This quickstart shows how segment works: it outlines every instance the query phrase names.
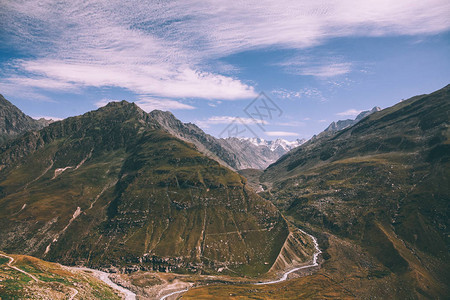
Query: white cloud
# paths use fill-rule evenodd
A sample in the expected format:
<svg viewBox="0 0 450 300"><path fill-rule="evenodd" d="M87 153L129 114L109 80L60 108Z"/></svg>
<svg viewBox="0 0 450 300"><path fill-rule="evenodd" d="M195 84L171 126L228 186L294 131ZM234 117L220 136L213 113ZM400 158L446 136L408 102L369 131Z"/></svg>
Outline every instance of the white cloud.
<svg viewBox="0 0 450 300"><path fill-rule="evenodd" d="M278 131L266 131L265 134L269 136L299 136L299 134L294 132Z"/></svg>
<svg viewBox="0 0 450 300"><path fill-rule="evenodd" d="M350 109L349 110L342 112L336 113L336 115L341 116L357 116L360 112L361 114L362 110Z"/></svg>
<svg viewBox="0 0 450 300"><path fill-rule="evenodd" d="M61 81L46 77L36 77L32 78L24 77L11 77L6 80L13 85L22 86L33 87L45 89L56 90L77 90L78 86L72 83Z"/></svg>
<svg viewBox="0 0 450 300"><path fill-rule="evenodd" d="M216 106L222 103L222 101L216 101L214 102L210 102L207 104L211 107L218 107Z"/></svg>
<svg viewBox="0 0 450 300"><path fill-rule="evenodd" d="M32 88L28 86L24 86L4 81L4 83L0 82L0 90L2 94L15 97L21 97L27 99L31 101L50 102L55 102L54 100L36 91Z"/></svg>
<svg viewBox="0 0 450 300"><path fill-rule="evenodd" d="M8 37L5 46L32 54L32 58L14 62L5 81L23 86L29 83L34 88L50 90L72 90L85 87L121 87L143 96L181 98L189 97L230 100L252 98L256 96L255 89L236 78L217 73L234 73L233 66L221 64L215 59L247 50L271 47L301 49L318 45L331 38L351 36L379 36L435 34L449 29L450 2L446 0L377 0L358 1L344 0L339 1L257 0L244 2L191 0L182 1L74 1L33 0L29 1L3 1L0 16L2 23L2 34ZM327 78L348 73L352 66L349 62L333 61L327 64L303 65L298 71L302 74ZM205 70L202 66L216 64L214 68Z"/></svg>
<svg viewBox="0 0 450 300"><path fill-rule="evenodd" d="M296 91L284 89L277 89L272 91L271 93L275 96L279 98L286 99L297 99L306 98L317 99L321 101L325 101L326 99L323 95L321 91L315 88L303 88L297 91Z"/></svg>
<svg viewBox="0 0 450 300"><path fill-rule="evenodd" d="M230 124L234 122L241 124L249 125L258 124L263 124L267 126L268 122L263 120L258 120L251 118L236 117L230 116L212 116L205 120L198 120L194 123L204 128L209 128L211 124L212 125L225 124Z"/></svg>
<svg viewBox="0 0 450 300"><path fill-rule="evenodd" d="M230 77L204 72L195 71L189 68L169 71L170 67L166 66L167 70L161 70L164 66L159 66L160 70L142 66L99 63L93 63L79 62L75 63L58 60L43 59L39 60L21 62L18 66L33 75L41 78L12 77L8 81L24 85L57 90L71 90L81 86L108 87L122 87L139 94L166 97L193 97L209 99L220 98L226 100L231 100L243 98L251 98L255 96L253 88Z"/></svg>
<svg viewBox="0 0 450 300"><path fill-rule="evenodd" d="M178 101L167 99L144 98L143 98L135 103L145 111L149 112L156 109L159 110L169 110L190 109L195 109L195 107L187 104L182 103Z"/></svg>
<svg viewBox="0 0 450 300"><path fill-rule="evenodd" d="M275 64L275 65L283 68L287 72L292 74L308 76L314 76L322 79L326 79L350 73L353 68L353 63L344 61L342 57L333 56L333 53L319 54L310 55L306 54L293 56Z"/></svg>
<svg viewBox="0 0 450 300"><path fill-rule="evenodd" d="M280 122L273 124L276 125L281 126L294 127L298 127L305 126L306 124L305 122L297 121L291 121L289 122Z"/></svg>
<svg viewBox="0 0 450 300"><path fill-rule="evenodd" d="M298 70L298 74L303 75L307 75L326 78L327 77L332 77L349 73L351 70L351 63L330 63L332 64L328 64L316 66L307 66L303 68L299 68Z"/></svg>
<svg viewBox="0 0 450 300"><path fill-rule="evenodd" d="M188 109L192 109L196 108L187 104L181 103L181 102L169 99L151 98L145 97L147 98L141 98L137 101L134 102L142 109L147 112L154 110L169 110ZM95 103L96 107L101 107L106 105L110 102L119 102L122 100L110 99L103 99Z"/></svg>
<svg viewBox="0 0 450 300"><path fill-rule="evenodd" d="M109 99L105 98L95 103L95 106L99 108L104 106L111 102L119 102L122 100Z"/></svg>

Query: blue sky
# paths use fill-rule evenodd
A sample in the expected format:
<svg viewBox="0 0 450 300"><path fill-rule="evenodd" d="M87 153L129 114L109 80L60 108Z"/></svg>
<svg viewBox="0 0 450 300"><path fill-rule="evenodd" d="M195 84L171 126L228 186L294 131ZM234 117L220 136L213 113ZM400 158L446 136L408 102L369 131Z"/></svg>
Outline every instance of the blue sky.
<svg viewBox="0 0 450 300"><path fill-rule="evenodd" d="M63 118L80 114L115 100L134 101L146 111L155 109L170 110L182 121L195 123L207 132L221 137L228 125L236 122L248 129L243 135L272 139L280 137L288 139L308 138L322 130L333 120L353 118L361 111L377 106L385 108L414 95L432 92L450 83L450 2L445 0L417 1L307 1L190 1L153 2L133 1L16 1L0 0L0 93L25 112L34 117ZM262 92L271 99L265 102L279 109L271 114L259 99L252 101ZM259 116L249 111L259 107Z"/></svg>

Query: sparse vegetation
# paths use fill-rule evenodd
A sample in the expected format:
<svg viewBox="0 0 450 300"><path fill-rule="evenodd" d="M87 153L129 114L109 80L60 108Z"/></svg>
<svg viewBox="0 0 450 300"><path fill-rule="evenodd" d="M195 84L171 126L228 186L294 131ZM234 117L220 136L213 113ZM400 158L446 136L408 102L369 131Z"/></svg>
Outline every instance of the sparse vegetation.
<svg viewBox="0 0 450 300"><path fill-rule="evenodd" d="M377 263L368 269L367 279L376 282L383 278L392 278L388 281L378 281L388 289L392 289L394 298L441 297L449 292L448 282L450 267L448 230L449 226L448 205L450 197L448 186L450 180L449 151L436 151L448 143L450 85L432 94L416 97L371 115L352 127L343 130L334 135L313 139L267 169L261 177L262 181L274 184L269 193L260 194L270 199L298 225L313 229L318 232L327 232L361 247L361 252L375 259ZM372 290L348 285L348 289L365 297L382 294L380 286ZM338 269L329 269L330 276L335 279L341 276ZM342 253L336 252L337 258L327 249L326 254L331 256L331 260L342 259ZM347 279L353 276L348 274Z"/></svg>
<svg viewBox="0 0 450 300"><path fill-rule="evenodd" d="M160 128L159 124L135 105L125 102L112 103L96 111L54 123L36 133L30 133L6 145L0 156L1 169L0 174L0 235L6 237L0 241L1 247L7 251L31 254L41 258L66 264L81 264L93 267L109 267L124 272L150 270L216 274L221 267L224 273L257 276L267 271L275 259L288 233L285 221L273 205L246 188L244 178L198 152L193 145L179 140Z"/></svg>
<svg viewBox="0 0 450 300"><path fill-rule="evenodd" d="M26 272L36 277L39 281L37 282L25 274L18 271L8 266L9 259L4 257L0 257L2 263L0 265L0 299L68 299L76 292L76 299L121 299L121 296L109 287L94 277L80 271L75 271L54 263L50 263L33 257L20 255L8 255L14 258L13 265Z"/></svg>

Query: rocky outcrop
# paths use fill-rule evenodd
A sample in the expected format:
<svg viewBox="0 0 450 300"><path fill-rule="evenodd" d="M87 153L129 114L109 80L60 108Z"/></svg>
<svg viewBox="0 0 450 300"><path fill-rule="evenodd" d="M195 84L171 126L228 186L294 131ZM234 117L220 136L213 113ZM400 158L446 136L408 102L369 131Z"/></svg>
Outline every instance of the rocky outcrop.
<svg viewBox="0 0 450 300"><path fill-rule="evenodd" d="M382 109L379 107L375 107L370 110L364 111L358 114L356 118L354 120L350 119L342 120L337 121L337 122L334 121L323 131L328 133L335 132L342 130L351 126L357 123L363 119L364 118L375 112L379 111Z"/></svg>
<svg viewBox="0 0 450 300"><path fill-rule="evenodd" d="M43 119L36 120L28 116L1 95L0 96L0 144L1 144L8 140L18 136L28 131L38 130L48 125L51 121Z"/></svg>
<svg viewBox="0 0 450 300"><path fill-rule="evenodd" d="M271 268L268 272L274 272L276 273L281 271L285 272L287 270L303 265L311 260L316 250L314 246L313 240L309 236L297 229L292 229L284 243L278 256Z"/></svg>

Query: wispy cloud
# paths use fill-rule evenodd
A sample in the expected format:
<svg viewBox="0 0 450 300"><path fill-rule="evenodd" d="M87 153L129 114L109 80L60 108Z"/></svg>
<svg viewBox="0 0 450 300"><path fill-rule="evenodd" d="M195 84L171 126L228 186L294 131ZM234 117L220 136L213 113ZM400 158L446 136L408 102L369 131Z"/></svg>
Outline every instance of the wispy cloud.
<svg viewBox="0 0 450 300"><path fill-rule="evenodd" d="M305 122L297 121L292 121L288 122L279 122L274 124L274 125L290 127L301 127L306 125L306 123Z"/></svg>
<svg viewBox="0 0 450 300"><path fill-rule="evenodd" d="M347 62L341 57L336 57L329 53L327 55L323 54L319 55L296 55L275 64L275 65L283 68L287 72L292 74L317 77L322 79L326 79L350 73L353 68L353 63Z"/></svg>
<svg viewBox="0 0 450 300"><path fill-rule="evenodd" d="M154 98L150 98L141 98L135 102L140 108L147 112L154 110L171 110L188 109L192 109L196 108L187 104L181 103L181 102L169 99ZM104 106L110 102L118 102L122 100L114 99L108 99L104 98L94 104L98 107Z"/></svg>
<svg viewBox="0 0 450 300"><path fill-rule="evenodd" d="M358 114L362 112L362 110L350 109L348 110L347 110L343 112L336 113L336 115L341 116L349 117L353 116L353 117L358 115Z"/></svg>
<svg viewBox="0 0 450 300"><path fill-rule="evenodd" d="M165 97L193 97L209 99L220 98L226 100L232 100L242 98L252 98L255 94L253 88L243 84L239 81L232 78L210 73L195 71L189 68L180 69L175 71L169 71L169 66L158 66L160 70L143 66L100 63L88 63L79 61L75 63L68 61L44 59L40 60L20 62L19 66L30 74L35 74L46 77L48 79L24 78L10 77L9 81L23 82L24 84L28 82L37 87L46 87L50 89L73 89L78 86L111 87L122 87L142 95L151 95Z"/></svg>
<svg viewBox="0 0 450 300"><path fill-rule="evenodd" d="M35 90L31 87L24 85L20 85L9 82L8 83L5 79L3 82L0 82L0 90L2 94L7 95L13 95L16 97L21 97L27 99L31 101L50 102L55 102L54 100L42 94Z"/></svg>
<svg viewBox="0 0 450 300"><path fill-rule="evenodd" d="M449 30L450 2L446 0L350 1L305 1L289 0L275 1L269 0L247 1L238 5L232 1L202 1L198 0L176 1L70 1L34 0L28 1L3 1L0 16L2 23L2 34L8 37L4 46L30 54L30 58L13 62L8 74L4 75L5 82L38 89L53 90L70 90L88 87L122 87L142 96L152 97L220 99L229 100L252 98L256 95L254 88L229 74L235 71L232 66L220 64L218 58L243 51L268 47L302 49L318 45L333 37L432 34ZM293 69L301 74L327 78L348 73L352 67L350 62L332 61L328 64L312 65L301 65ZM216 66L210 69L202 67L209 64Z"/></svg>
<svg viewBox="0 0 450 300"><path fill-rule="evenodd" d="M141 98L140 100L136 101L136 104L143 109L143 110L148 112L156 109L161 110L170 110L191 109L195 109L195 107L178 101L169 99L147 98Z"/></svg>
<svg viewBox="0 0 450 300"><path fill-rule="evenodd" d="M276 97L283 99L292 99L290 100L297 99L306 98L317 99L321 101L325 101L326 99L320 90L316 88L303 88L301 89L296 91L284 89L277 89L272 91L271 93Z"/></svg>
<svg viewBox="0 0 450 300"><path fill-rule="evenodd" d="M301 68L298 69L298 74L303 75L307 75L325 78L328 77L332 77L349 73L351 70L351 63L332 63L330 64L321 65L315 66L308 66Z"/></svg>
<svg viewBox="0 0 450 300"><path fill-rule="evenodd" d="M258 124L263 124L267 126L268 122L263 120L258 120L251 118L236 117L230 116L212 116L205 120L199 120L194 123L198 124L201 127L205 128L209 128L211 124L212 125L225 124L230 124L234 122L238 122L238 123L247 125Z"/></svg>
<svg viewBox="0 0 450 300"><path fill-rule="evenodd" d="M280 131L266 131L265 134L269 136L299 136L299 134L294 132Z"/></svg>

